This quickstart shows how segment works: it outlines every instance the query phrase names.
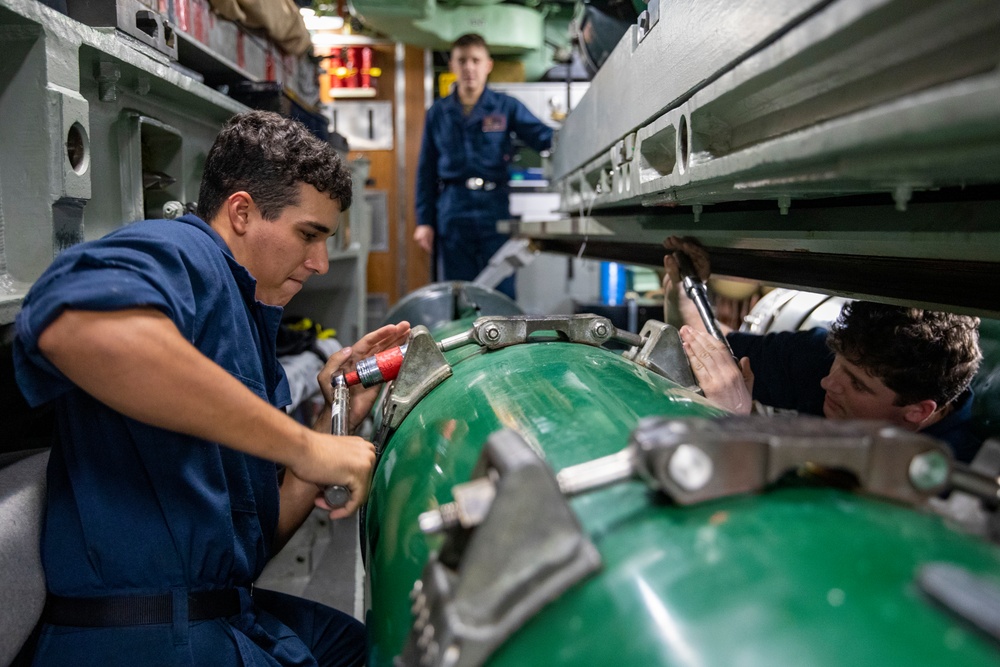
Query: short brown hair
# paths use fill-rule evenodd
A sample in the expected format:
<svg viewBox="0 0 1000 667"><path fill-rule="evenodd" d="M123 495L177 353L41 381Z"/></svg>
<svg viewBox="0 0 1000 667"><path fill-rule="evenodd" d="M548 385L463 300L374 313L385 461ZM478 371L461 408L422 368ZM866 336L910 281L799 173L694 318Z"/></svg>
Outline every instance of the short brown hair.
<svg viewBox="0 0 1000 667"><path fill-rule="evenodd" d="M473 46L483 47L489 55L489 49L485 40L482 36L476 33L466 33L458 38L452 43L451 50L452 51L457 48L461 48Z"/></svg>
<svg viewBox="0 0 1000 667"><path fill-rule="evenodd" d="M846 304L832 328L827 342L833 351L878 378L898 396L897 405L907 405L931 398L940 406L946 405L964 392L978 370L982 357L979 345L979 318L947 313L861 301Z"/></svg>
<svg viewBox="0 0 1000 667"><path fill-rule="evenodd" d="M348 168L329 143L316 137L300 122L268 111L251 111L235 115L222 128L206 158L197 207L198 216L209 223L231 194L242 190L249 193L265 219L275 220L287 206L299 204L299 183L309 184L339 202L341 211L348 210L352 200L352 180Z"/></svg>

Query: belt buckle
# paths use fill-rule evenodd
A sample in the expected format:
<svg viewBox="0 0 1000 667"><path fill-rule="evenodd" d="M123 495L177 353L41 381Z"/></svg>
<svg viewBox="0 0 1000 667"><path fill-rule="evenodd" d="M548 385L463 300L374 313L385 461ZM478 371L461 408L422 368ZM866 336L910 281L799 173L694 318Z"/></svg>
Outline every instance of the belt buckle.
<svg viewBox="0 0 1000 667"><path fill-rule="evenodd" d="M472 190L479 190L483 189L485 181L481 178L475 177L471 177L466 180L465 185L467 189Z"/></svg>

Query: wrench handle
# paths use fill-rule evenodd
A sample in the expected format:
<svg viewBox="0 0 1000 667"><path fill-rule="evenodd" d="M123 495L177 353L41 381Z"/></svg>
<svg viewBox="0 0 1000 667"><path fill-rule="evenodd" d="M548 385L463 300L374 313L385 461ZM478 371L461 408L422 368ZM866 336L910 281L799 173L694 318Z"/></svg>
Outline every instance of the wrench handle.
<svg viewBox="0 0 1000 667"><path fill-rule="evenodd" d="M688 255L682 251L676 250L674 255L679 267L685 291L687 295L694 303L708 333L721 342L729 352L735 363L739 366L739 360L734 353L725 335L722 331L716 319L708 297L707 288L698 275Z"/></svg>
<svg viewBox="0 0 1000 667"><path fill-rule="evenodd" d="M342 373L333 378L333 399L331 433L335 435L347 435L349 428L349 389ZM351 493L347 487L340 485L330 485L324 491L324 498L329 506L335 510L346 506L350 499Z"/></svg>
<svg viewBox="0 0 1000 667"><path fill-rule="evenodd" d="M330 485L324 491L324 498L327 504L333 509L339 509L347 505L351 497L351 492L347 487L340 485Z"/></svg>

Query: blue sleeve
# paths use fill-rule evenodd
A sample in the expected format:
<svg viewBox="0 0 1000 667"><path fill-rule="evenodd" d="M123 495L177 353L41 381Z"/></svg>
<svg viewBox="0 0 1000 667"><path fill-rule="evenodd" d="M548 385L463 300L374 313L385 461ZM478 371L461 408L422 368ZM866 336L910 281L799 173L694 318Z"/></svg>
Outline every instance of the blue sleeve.
<svg viewBox="0 0 1000 667"><path fill-rule="evenodd" d="M833 352L826 346L827 330L818 328L803 332L783 332L768 334L763 336L737 332L730 333L727 338L736 356L749 358L754 377L753 398L766 405L781 409L792 409L807 414L821 415L825 393L819 382L828 374L833 361Z"/></svg>
<svg viewBox="0 0 1000 667"><path fill-rule="evenodd" d="M439 194L439 175L438 171L439 153L433 136L436 113L435 106L428 111L425 123L418 163L415 192L416 225L429 225L436 230L437 216L437 201Z"/></svg>
<svg viewBox="0 0 1000 667"><path fill-rule="evenodd" d="M924 433L946 442L957 460L964 463L971 463L981 446L983 441L977 433L977 420L973 417L975 397L974 391L970 388L955 399L952 411L940 421L924 429ZM984 434L988 434L990 429L986 429Z"/></svg>
<svg viewBox="0 0 1000 667"><path fill-rule="evenodd" d="M145 307L155 308L169 317L190 341L197 319L195 292L184 258L175 245L164 244L162 238L136 242L132 238L129 248L117 242L115 236L71 248L63 252L28 292L15 323L16 334L14 353L18 384L30 404L39 405L60 395L72 387L72 383L42 355L38 348L38 337L64 310L111 311Z"/></svg>
<svg viewBox="0 0 1000 667"><path fill-rule="evenodd" d="M545 124L531 113L523 103L513 98L509 98L513 104L513 110L510 121L511 128L518 138L533 149L539 152L550 149L552 145L553 129Z"/></svg>

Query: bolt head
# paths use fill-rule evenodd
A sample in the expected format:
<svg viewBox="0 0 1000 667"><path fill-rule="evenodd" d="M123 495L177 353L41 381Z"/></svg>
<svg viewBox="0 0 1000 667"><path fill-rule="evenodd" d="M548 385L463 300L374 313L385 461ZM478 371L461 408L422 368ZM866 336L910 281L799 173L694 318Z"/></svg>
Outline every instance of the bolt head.
<svg viewBox="0 0 1000 667"><path fill-rule="evenodd" d="M608 333L607 326L603 323L597 323L594 328L594 333L599 337L605 337Z"/></svg>
<svg viewBox="0 0 1000 667"><path fill-rule="evenodd" d="M943 485L948 479L950 471L950 464L946 455L937 449L918 454L911 460L908 471L910 481L917 490L924 491L929 491Z"/></svg>
<svg viewBox="0 0 1000 667"><path fill-rule="evenodd" d="M105 61L99 61L97 64L95 76L98 80L117 81L121 78L121 69L116 63Z"/></svg>
<svg viewBox="0 0 1000 667"><path fill-rule="evenodd" d="M418 524L421 531L428 534L441 531L444 527L445 523L445 519L440 510L434 509L421 513L418 518Z"/></svg>
<svg viewBox="0 0 1000 667"><path fill-rule="evenodd" d="M458 661L461 654L461 650L457 644L451 644L445 651L442 658L442 665L445 667L453 667Z"/></svg>
<svg viewBox="0 0 1000 667"><path fill-rule="evenodd" d="M175 219L184 214L184 206L180 201L172 200L165 203L162 208L163 217L167 219Z"/></svg>
<svg viewBox="0 0 1000 667"><path fill-rule="evenodd" d="M668 471L672 480L683 489L690 492L696 491L704 487L711 479L713 472L713 465L710 457L701 449L693 445L680 444L671 457L668 464Z"/></svg>
<svg viewBox="0 0 1000 667"><path fill-rule="evenodd" d="M496 340L500 337L500 332L498 328L494 326L489 326L485 331L485 335L487 339L492 340Z"/></svg>

